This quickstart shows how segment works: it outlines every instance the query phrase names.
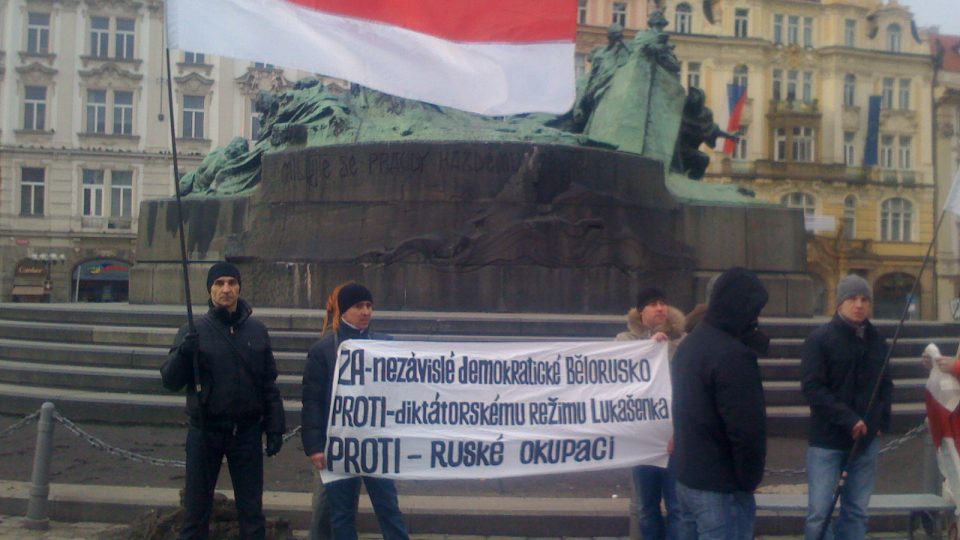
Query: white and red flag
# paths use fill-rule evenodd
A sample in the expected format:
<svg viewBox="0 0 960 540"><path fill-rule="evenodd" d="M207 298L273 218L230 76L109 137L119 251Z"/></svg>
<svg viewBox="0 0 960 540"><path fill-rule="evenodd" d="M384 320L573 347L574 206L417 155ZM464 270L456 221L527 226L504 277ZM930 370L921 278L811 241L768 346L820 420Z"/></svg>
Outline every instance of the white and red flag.
<svg viewBox="0 0 960 540"><path fill-rule="evenodd" d="M390 94L487 115L502 115L529 112L563 113L571 108L575 95L574 53L577 9L575 0L167 0L167 35L170 48L266 62L344 79Z"/></svg>

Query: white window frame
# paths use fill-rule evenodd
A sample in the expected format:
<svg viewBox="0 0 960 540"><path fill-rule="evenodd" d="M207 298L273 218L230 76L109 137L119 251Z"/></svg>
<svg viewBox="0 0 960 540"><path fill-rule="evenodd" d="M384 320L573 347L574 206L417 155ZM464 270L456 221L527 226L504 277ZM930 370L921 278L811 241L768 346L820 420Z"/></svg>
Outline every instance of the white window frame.
<svg viewBox="0 0 960 540"><path fill-rule="evenodd" d="M845 19L844 38L844 45L848 47L856 47L856 41L857 21L854 19Z"/></svg>
<svg viewBox="0 0 960 540"><path fill-rule="evenodd" d="M189 95L185 94L183 97L182 112L181 137L187 139L203 139L205 134L205 118L206 96L198 95ZM189 107L187 102L189 98L199 98L201 101L201 108Z"/></svg>
<svg viewBox="0 0 960 540"><path fill-rule="evenodd" d="M742 64L735 66L733 74L733 79L732 81L734 85L746 88L748 87L749 75L749 67Z"/></svg>
<svg viewBox="0 0 960 540"><path fill-rule="evenodd" d="M801 93L802 101L806 103L812 103L813 99L813 71L804 71L802 74L802 91Z"/></svg>
<svg viewBox="0 0 960 540"><path fill-rule="evenodd" d="M843 101L843 105L846 106L851 107L856 105L856 75L849 73L844 75Z"/></svg>
<svg viewBox="0 0 960 540"><path fill-rule="evenodd" d="M689 62L687 65L687 88L701 88L701 70L702 64L699 62Z"/></svg>
<svg viewBox="0 0 960 540"><path fill-rule="evenodd" d="M132 135L134 123L134 103L135 97L133 91L126 91L114 90L113 95L113 133L117 135ZM118 95L129 95L130 98L129 103L121 103L118 99Z"/></svg>
<svg viewBox="0 0 960 540"><path fill-rule="evenodd" d="M20 194L21 198L20 203L20 216L43 216L45 212L45 169L40 167L20 167ZM39 180L32 178L27 178L27 171L35 172L39 171L40 175Z"/></svg>
<svg viewBox="0 0 960 540"><path fill-rule="evenodd" d="M783 82L783 71L780 69L774 69L772 77L772 94L774 101L781 101L785 98Z"/></svg>
<svg viewBox="0 0 960 540"><path fill-rule="evenodd" d="M802 209L805 217L812 216L816 214L816 200L814 196L805 192L792 192L785 195L781 198L781 204L789 208L797 208Z"/></svg>
<svg viewBox="0 0 960 540"><path fill-rule="evenodd" d="M116 18L115 23L116 27L115 32L115 39L114 58L122 60L132 60L135 58L136 26L136 20L127 18ZM132 28L128 29L127 28L121 29L121 22L127 22L131 23Z"/></svg>
<svg viewBox="0 0 960 540"><path fill-rule="evenodd" d="M109 55L110 17L91 16L89 20L90 28L89 32L90 38L90 47L89 52L91 57L100 58L107 58Z"/></svg>
<svg viewBox="0 0 960 540"><path fill-rule="evenodd" d="M736 140L732 159L737 160L747 160L748 151L747 140L747 136L748 126L741 126L737 133L739 138Z"/></svg>
<svg viewBox="0 0 960 540"><path fill-rule="evenodd" d="M848 195L844 200L843 220L844 224L844 234L847 239L852 239L856 238L856 214L857 200L854 195Z"/></svg>
<svg viewBox="0 0 960 540"><path fill-rule="evenodd" d="M587 18L588 0L579 0L578 5L578 24L586 24Z"/></svg>
<svg viewBox="0 0 960 540"><path fill-rule="evenodd" d="M881 109L888 110L892 110L894 103L894 89L895 79L891 77L884 77L881 82Z"/></svg>
<svg viewBox="0 0 960 540"><path fill-rule="evenodd" d="M898 197L887 199L881 203L881 240L888 242L907 242L912 240L913 205L909 200Z"/></svg>
<svg viewBox="0 0 960 540"><path fill-rule="evenodd" d="M809 48L813 47L813 17L803 17L803 46Z"/></svg>
<svg viewBox="0 0 960 540"><path fill-rule="evenodd" d="M774 128L774 143L773 147L774 151L774 161L781 162L787 161L787 137L785 128Z"/></svg>
<svg viewBox="0 0 960 540"><path fill-rule="evenodd" d="M692 8L688 3L685 2L677 5L675 13L675 31L680 34L692 34L693 13Z"/></svg>
<svg viewBox="0 0 960 540"><path fill-rule="evenodd" d="M119 218L132 219L133 215L134 173L128 170L110 170L110 218Z"/></svg>
<svg viewBox="0 0 960 540"><path fill-rule="evenodd" d="M900 78L899 80L898 103L899 109L906 111L911 109L910 105L911 99L911 79L907 78Z"/></svg>
<svg viewBox="0 0 960 540"><path fill-rule="evenodd" d="M901 26L895 23L891 23L887 28L887 52L900 53L902 46L902 31Z"/></svg>
<svg viewBox="0 0 960 540"><path fill-rule="evenodd" d="M796 15L787 15L787 45L799 45L800 41L800 17Z"/></svg>
<svg viewBox="0 0 960 540"><path fill-rule="evenodd" d="M107 129L107 90L88 88L86 91L87 96L85 110L85 133L101 134L105 134ZM93 97L96 93L97 97L102 97L102 101L94 101Z"/></svg>
<svg viewBox="0 0 960 540"><path fill-rule="evenodd" d="M913 170L912 151L912 136L899 136L898 141L898 159L899 169L904 170Z"/></svg>
<svg viewBox="0 0 960 540"><path fill-rule="evenodd" d="M51 14L47 12L28 12L27 21L27 34L26 52L33 54L49 54L50 50L50 40ZM45 21L39 20L45 17Z"/></svg>
<svg viewBox="0 0 960 540"><path fill-rule="evenodd" d="M81 216L98 218L103 217L105 178L105 172L101 169L88 169L84 168L81 172L81 182L82 186L81 195Z"/></svg>
<svg viewBox="0 0 960 540"><path fill-rule="evenodd" d="M815 132L814 128L806 126L793 126L792 151L792 160L800 162L811 162L815 161Z"/></svg>
<svg viewBox="0 0 960 540"><path fill-rule="evenodd" d="M626 27L627 11L627 2L614 2L612 6L612 24L619 24L623 27Z"/></svg>
<svg viewBox="0 0 960 540"><path fill-rule="evenodd" d="M45 86L37 86L29 85L24 87L24 117L23 130L45 131L46 127L45 121L47 105L47 92L48 88ZM31 90L40 89L44 92L41 98L27 96Z"/></svg>
<svg viewBox="0 0 960 540"><path fill-rule="evenodd" d="M773 29L773 38L774 44L783 44L784 42L783 38L784 14L774 14Z"/></svg>
<svg viewBox="0 0 960 540"><path fill-rule="evenodd" d="M749 34L749 9L745 8L735 8L734 31L734 36L738 38L746 38Z"/></svg>
<svg viewBox="0 0 960 540"><path fill-rule="evenodd" d="M184 51L184 64L195 65L204 65L206 61L205 54L188 51Z"/></svg>
<svg viewBox="0 0 960 540"><path fill-rule="evenodd" d="M894 152L895 136L887 134L882 134L880 137L879 149L880 167L884 169L894 169Z"/></svg>
<svg viewBox="0 0 960 540"><path fill-rule="evenodd" d="M856 136L855 132L844 132L844 144L843 142L844 150L843 152L844 156L844 164L848 167L856 167Z"/></svg>

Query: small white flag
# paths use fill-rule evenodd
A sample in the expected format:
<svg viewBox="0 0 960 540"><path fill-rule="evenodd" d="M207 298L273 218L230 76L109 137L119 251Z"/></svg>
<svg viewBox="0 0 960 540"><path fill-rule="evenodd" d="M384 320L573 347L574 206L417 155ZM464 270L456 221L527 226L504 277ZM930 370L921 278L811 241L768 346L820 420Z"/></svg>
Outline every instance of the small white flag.
<svg viewBox="0 0 960 540"><path fill-rule="evenodd" d="M953 180L951 188L946 198L944 206L944 211L949 211L960 217L960 168L958 168Z"/></svg>

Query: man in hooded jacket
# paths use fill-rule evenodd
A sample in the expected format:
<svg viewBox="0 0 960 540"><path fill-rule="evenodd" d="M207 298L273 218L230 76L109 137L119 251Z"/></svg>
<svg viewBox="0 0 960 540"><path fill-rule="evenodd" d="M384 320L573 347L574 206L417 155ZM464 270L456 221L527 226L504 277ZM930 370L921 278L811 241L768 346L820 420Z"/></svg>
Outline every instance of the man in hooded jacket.
<svg viewBox="0 0 960 540"><path fill-rule="evenodd" d="M769 298L766 289L754 273L742 268L731 268L718 278L711 295L705 317L678 347L673 364L674 452L681 523L681 538L693 537L701 539L752 539L756 508L753 492L762 480L766 456L765 403L757 354L765 355L769 341L758 329L758 316Z"/></svg>
<svg viewBox="0 0 960 540"><path fill-rule="evenodd" d="M161 371L163 385L172 392L187 387L187 408L190 420L186 444L186 484L184 498L186 513L179 539L207 538L214 492L222 461L226 457L233 486L242 539L265 539L265 519L262 508L263 476L263 433L267 436L266 454L271 457L280 451L285 425L283 403L276 382L277 370L267 329L260 321L251 317L252 309L240 296L241 276L237 266L226 262L217 262L208 271L207 289L210 293L209 312L196 320L196 333L191 333L187 324L180 328ZM198 360L202 391L199 397L195 390L193 364L195 354Z"/></svg>

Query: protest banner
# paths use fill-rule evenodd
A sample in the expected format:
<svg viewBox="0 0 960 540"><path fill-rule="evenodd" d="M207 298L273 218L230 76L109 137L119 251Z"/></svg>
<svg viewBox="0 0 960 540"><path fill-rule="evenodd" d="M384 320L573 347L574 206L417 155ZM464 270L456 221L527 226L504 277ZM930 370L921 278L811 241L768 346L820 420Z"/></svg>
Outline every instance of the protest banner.
<svg viewBox="0 0 960 540"><path fill-rule="evenodd" d="M667 444L672 435L670 378L666 344L651 341L535 343L470 343L352 340L341 343L328 424L327 467L321 474L325 483L353 474L401 479L450 479L495 478L619 468L643 464L666 466Z"/></svg>

